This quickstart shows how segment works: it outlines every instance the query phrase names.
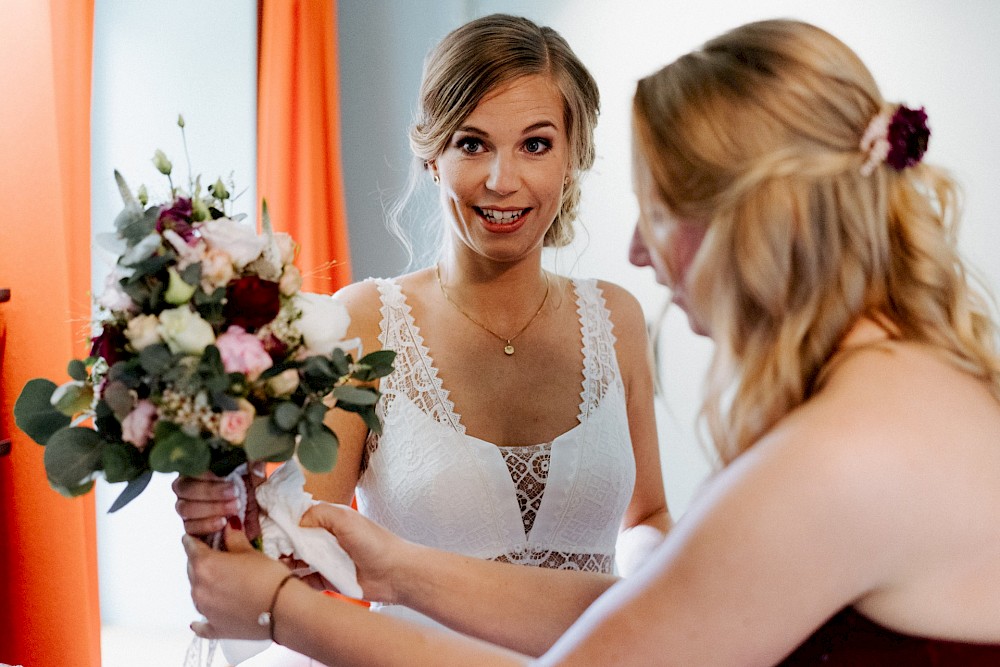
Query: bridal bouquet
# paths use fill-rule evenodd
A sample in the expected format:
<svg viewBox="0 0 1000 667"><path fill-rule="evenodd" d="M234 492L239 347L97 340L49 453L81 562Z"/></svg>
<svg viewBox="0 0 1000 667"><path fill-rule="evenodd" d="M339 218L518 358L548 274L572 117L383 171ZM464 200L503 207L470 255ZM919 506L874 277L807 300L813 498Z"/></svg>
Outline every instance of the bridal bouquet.
<svg viewBox="0 0 1000 667"><path fill-rule="evenodd" d="M374 407L380 395L369 383L391 372L395 353L381 350L355 360L345 336L350 317L336 298L301 292L301 275L294 263L296 245L287 234L273 232L264 201L262 234L230 211L232 186L217 180L206 188L195 178L186 190L173 185L171 162L158 150L153 162L170 184L168 199L152 205L143 186L134 195L119 172L114 173L125 206L115 221L118 260L97 303L90 357L68 363L69 381L59 386L47 379L33 379L24 386L15 406L16 424L45 449L44 465L51 486L68 497L88 493L97 477L127 484L109 511L117 511L144 490L154 471L196 476L208 471L225 477L242 465L297 459L305 468L318 473L332 469L339 442L323 419L331 407L357 412L373 432L381 431Z"/></svg>

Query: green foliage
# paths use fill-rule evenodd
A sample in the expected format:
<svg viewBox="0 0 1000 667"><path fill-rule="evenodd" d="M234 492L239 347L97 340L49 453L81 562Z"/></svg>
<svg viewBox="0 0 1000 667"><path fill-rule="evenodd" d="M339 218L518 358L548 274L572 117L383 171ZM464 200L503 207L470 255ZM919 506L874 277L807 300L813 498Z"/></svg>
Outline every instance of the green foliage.
<svg viewBox="0 0 1000 667"><path fill-rule="evenodd" d="M244 447L248 460L278 462L288 460L295 453L295 435L280 428L270 416L258 416L254 420L248 432L244 443Z"/></svg>
<svg viewBox="0 0 1000 667"><path fill-rule="evenodd" d="M57 388L55 384L47 379L37 378L29 381L22 390L14 406L15 424L38 444L46 445L52 435L70 424L71 419L51 405L50 400L53 393Z"/></svg>
<svg viewBox="0 0 1000 667"><path fill-rule="evenodd" d="M189 435L176 425L166 421L159 421L156 425L154 435L154 444L150 452L149 463L153 470L166 473L175 472L188 476L197 476L208 470L211 456L208 444L202 437Z"/></svg>
<svg viewBox="0 0 1000 667"><path fill-rule="evenodd" d="M86 493L92 486L94 473L101 469L104 441L100 434L92 429L77 427L68 427L55 432L49 439L43 457L44 465L50 484L64 495L71 497Z"/></svg>
<svg viewBox="0 0 1000 667"><path fill-rule="evenodd" d="M305 420L301 426L301 436L297 452L299 460L306 469L316 473L321 473L331 471L336 462L339 443L335 434L328 428L321 424L317 425Z"/></svg>

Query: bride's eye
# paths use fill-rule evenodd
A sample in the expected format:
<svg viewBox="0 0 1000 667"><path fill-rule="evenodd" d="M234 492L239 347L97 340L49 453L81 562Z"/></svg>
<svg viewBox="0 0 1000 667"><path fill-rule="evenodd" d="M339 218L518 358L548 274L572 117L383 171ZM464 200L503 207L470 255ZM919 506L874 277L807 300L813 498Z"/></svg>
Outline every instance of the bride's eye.
<svg viewBox="0 0 1000 667"><path fill-rule="evenodd" d="M483 143L480 139L473 137L466 137L456 140L456 146L462 151L469 154L474 154L482 152L485 150Z"/></svg>
<svg viewBox="0 0 1000 667"><path fill-rule="evenodd" d="M551 149L552 144L547 140L541 138L535 137L527 140L524 144L525 149L528 153L535 154L542 154Z"/></svg>

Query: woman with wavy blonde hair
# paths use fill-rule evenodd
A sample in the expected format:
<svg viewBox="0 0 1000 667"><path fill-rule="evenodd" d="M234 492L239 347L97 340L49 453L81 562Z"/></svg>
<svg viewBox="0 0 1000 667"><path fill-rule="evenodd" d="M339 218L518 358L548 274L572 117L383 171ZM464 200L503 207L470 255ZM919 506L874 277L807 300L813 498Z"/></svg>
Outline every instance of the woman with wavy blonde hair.
<svg viewBox="0 0 1000 667"><path fill-rule="evenodd" d="M321 623L339 630L333 638L298 624L317 597L299 584L272 598L282 571L251 552L240 532L227 533L238 555L219 555L188 539L194 602L208 617L199 634L260 636L252 615L277 598L278 639L342 664L451 664L799 666L963 666L1000 664L1000 372L996 325L970 284L954 243L955 186L944 173L922 162L929 135L926 111L884 101L867 69L846 45L813 25L782 20L745 24L639 82L634 101L634 183L641 214L629 253L634 264L651 267L697 330L718 343L703 411L724 465L638 574L612 585L594 576L524 569L512 578L501 564L442 559L371 524L347 509L315 507L304 522L331 530L355 559L364 590L388 600L465 607L464 631L511 647L514 636L552 647L536 663L482 644L371 621L342 603L328 602ZM536 590L540 599L562 601L542 619L500 617L490 607L513 590ZM237 563L243 568L236 581L221 582Z"/></svg>

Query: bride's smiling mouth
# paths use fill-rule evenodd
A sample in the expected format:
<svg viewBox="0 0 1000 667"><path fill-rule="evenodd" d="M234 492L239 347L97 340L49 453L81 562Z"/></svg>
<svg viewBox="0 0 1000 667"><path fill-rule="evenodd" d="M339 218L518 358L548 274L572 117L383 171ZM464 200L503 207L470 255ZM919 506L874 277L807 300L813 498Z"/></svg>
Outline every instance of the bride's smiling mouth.
<svg viewBox="0 0 1000 667"><path fill-rule="evenodd" d="M474 207L477 213L488 222L501 225L512 224L518 220L531 209L504 210L488 208Z"/></svg>

